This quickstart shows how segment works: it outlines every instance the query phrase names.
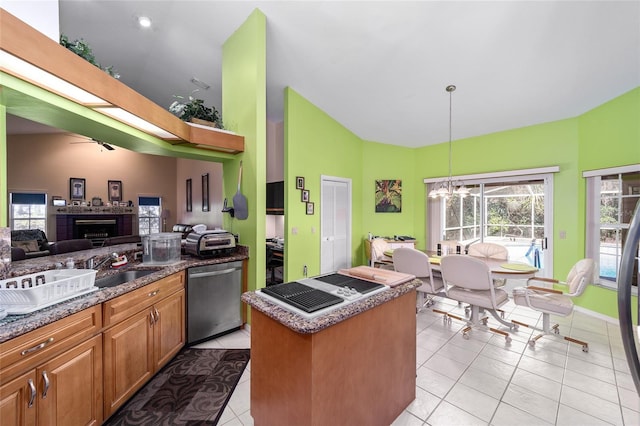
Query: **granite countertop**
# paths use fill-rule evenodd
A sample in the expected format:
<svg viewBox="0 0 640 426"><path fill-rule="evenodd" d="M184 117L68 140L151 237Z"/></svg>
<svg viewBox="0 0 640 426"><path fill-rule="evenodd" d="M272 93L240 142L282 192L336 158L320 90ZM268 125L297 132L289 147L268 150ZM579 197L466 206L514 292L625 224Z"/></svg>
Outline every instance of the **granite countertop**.
<svg viewBox="0 0 640 426"><path fill-rule="evenodd" d="M241 300L269 317L279 322L285 326L298 333L307 334L315 333L334 325L347 319L412 291L422 285L421 280L415 279L398 286L336 309L312 319L308 319L271 302L260 296L254 291L246 292L242 295Z"/></svg>
<svg viewBox="0 0 640 426"><path fill-rule="evenodd" d="M25 275L46 270L55 269L55 262L63 262L68 258L73 258L77 266L83 265L86 260L94 256L99 260L113 252L127 255L130 263L117 269L102 269L98 271L97 278L115 274L125 270L155 270L155 272L129 282L112 287L106 287L28 314L16 315L9 315L0 321L0 343L1 343L75 313L142 287L170 275L192 267L243 260L248 258L248 248L244 246L237 246L234 253L220 257L201 259L187 255L183 255L178 263L164 266L154 265L150 266L134 260L134 253L141 250L135 244L125 244L116 246L106 247L54 256L49 256L21 261L13 263L10 277Z"/></svg>

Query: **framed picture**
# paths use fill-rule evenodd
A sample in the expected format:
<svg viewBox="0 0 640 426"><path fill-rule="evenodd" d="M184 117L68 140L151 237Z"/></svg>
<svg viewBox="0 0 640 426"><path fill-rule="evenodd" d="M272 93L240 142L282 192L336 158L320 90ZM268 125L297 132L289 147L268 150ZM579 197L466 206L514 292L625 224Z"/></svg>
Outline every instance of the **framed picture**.
<svg viewBox="0 0 640 426"><path fill-rule="evenodd" d="M375 213L400 213L402 206L402 181L398 179L393 180L375 180Z"/></svg>
<svg viewBox="0 0 640 426"><path fill-rule="evenodd" d="M304 177L302 177L298 176L297 178L296 176L296 189L304 189Z"/></svg>
<svg viewBox="0 0 640 426"><path fill-rule="evenodd" d="M70 200L84 200L86 197L86 182L84 178L70 178Z"/></svg>
<svg viewBox="0 0 640 426"><path fill-rule="evenodd" d="M312 202L307 202L306 205L306 214L309 215L313 215L314 213L314 203Z"/></svg>
<svg viewBox="0 0 640 426"><path fill-rule="evenodd" d="M302 190L301 197L301 201L304 202L308 202L310 198L309 191L310 190Z"/></svg>
<svg viewBox="0 0 640 426"><path fill-rule="evenodd" d="M186 211L188 212L192 212L192 179L190 178L186 180Z"/></svg>
<svg viewBox="0 0 640 426"><path fill-rule="evenodd" d="M122 201L122 181L110 180L108 182L108 197L109 201L114 202L118 202Z"/></svg>
<svg viewBox="0 0 640 426"><path fill-rule="evenodd" d="M202 211L207 213L210 209L209 196L209 174L207 173L203 175L202 176Z"/></svg>

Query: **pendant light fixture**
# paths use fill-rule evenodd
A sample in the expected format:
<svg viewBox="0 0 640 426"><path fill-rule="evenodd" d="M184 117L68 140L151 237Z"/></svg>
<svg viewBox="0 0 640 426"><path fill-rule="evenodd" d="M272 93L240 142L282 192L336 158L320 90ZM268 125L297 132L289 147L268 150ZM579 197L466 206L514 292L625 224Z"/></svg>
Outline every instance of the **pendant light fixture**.
<svg viewBox="0 0 640 426"><path fill-rule="evenodd" d="M452 94L456 89L456 85L448 85L445 89L449 94L449 171L448 178L435 186L429 193L429 197L434 198L440 197L443 198L447 198L453 195L458 195L462 198L466 197L470 193L469 189L464 186L464 183L454 182L452 176Z"/></svg>

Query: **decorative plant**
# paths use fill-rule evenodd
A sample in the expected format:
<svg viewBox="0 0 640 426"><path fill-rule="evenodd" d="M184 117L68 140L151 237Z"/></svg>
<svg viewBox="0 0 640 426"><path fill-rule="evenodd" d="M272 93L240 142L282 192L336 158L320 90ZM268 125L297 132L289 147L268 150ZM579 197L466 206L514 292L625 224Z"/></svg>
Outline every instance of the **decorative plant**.
<svg viewBox="0 0 640 426"><path fill-rule="evenodd" d="M60 40L60 44L64 47L68 49L97 67L108 73L111 76L117 79L121 76L113 69L113 66L104 67L97 63L94 55L91 48L87 42L82 39L76 40L70 42L67 36L61 33Z"/></svg>
<svg viewBox="0 0 640 426"><path fill-rule="evenodd" d="M209 107L204 105L204 100L195 98L192 96L188 96L188 102L185 97L179 96L173 96L177 99L169 107L169 111L184 121L189 121L193 118L204 120L215 123L216 128L224 129L221 116L214 106Z"/></svg>

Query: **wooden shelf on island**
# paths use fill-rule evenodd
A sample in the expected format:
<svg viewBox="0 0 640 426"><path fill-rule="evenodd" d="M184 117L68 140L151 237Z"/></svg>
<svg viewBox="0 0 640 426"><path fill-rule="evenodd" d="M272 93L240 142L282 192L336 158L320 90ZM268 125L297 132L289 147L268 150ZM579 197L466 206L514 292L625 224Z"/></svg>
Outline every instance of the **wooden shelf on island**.
<svg viewBox="0 0 640 426"><path fill-rule="evenodd" d="M100 113L99 108L119 108L159 128L176 137L161 137L149 130L127 123L130 126L161 139L171 144L190 144L197 147L229 153L239 153L244 151L244 137L239 135L204 126L195 127L187 124L166 110L72 52L4 10L0 8L0 50L32 65L103 100L105 104L79 104ZM1 70L20 79L78 103L74 100L39 83L12 72L3 66Z"/></svg>

